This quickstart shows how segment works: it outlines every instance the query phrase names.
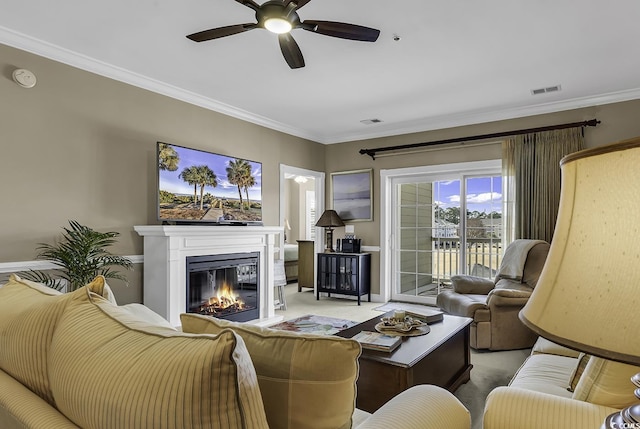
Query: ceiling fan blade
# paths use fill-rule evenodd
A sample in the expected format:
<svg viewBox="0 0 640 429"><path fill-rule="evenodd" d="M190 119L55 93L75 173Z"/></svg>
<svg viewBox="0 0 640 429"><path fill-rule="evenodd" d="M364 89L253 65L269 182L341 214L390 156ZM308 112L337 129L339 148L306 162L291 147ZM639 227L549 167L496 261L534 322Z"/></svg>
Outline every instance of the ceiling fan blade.
<svg viewBox="0 0 640 429"><path fill-rule="evenodd" d="M235 0L238 2L254 10L254 11L258 11L260 8L260 6L252 0Z"/></svg>
<svg viewBox="0 0 640 429"><path fill-rule="evenodd" d="M309 31L329 36L353 40L371 42L375 42L380 34L379 30L367 27L352 24L329 21L317 21L305 20L299 27Z"/></svg>
<svg viewBox="0 0 640 429"><path fill-rule="evenodd" d="M281 50L284 57L291 69L301 68L305 66L305 62L300 49L297 43L289 33L279 34L278 38Z"/></svg>
<svg viewBox="0 0 640 429"><path fill-rule="evenodd" d="M297 4L296 9L296 10L301 8L307 4L311 0L285 0L285 6L289 5L289 4L294 2ZM236 0L239 1L241 0Z"/></svg>
<svg viewBox="0 0 640 429"><path fill-rule="evenodd" d="M196 42L201 42L219 38L228 36L251 30L257 28L257 24L251 23L242 24L234 25L211 29L203 31L186 36L188 38Z"/></svg>

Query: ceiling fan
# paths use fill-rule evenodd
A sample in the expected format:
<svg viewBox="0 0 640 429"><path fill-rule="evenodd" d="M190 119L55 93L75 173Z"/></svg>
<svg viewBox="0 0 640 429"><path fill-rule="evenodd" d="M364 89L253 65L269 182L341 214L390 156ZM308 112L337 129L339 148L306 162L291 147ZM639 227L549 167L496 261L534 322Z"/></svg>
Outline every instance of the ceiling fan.
<svg viewBox="0 0 640 429"><path fill-rule="evenodd" d="M329 21L308 20L302 21L296 12L311 0L269 0L259 6L254 0L235 0L255 11L257 23L249 23L234 25L211 29L191 34L185 37L197 42L201 42L228 36L259 28L263 28L278 34L279 44L283 55L290 68L295 69L305 66L304 58L298 45L290 33L291 30L299 28L316 33L339 38L361 41L375 42L380 34L380 30L352 24Z"/></svg>

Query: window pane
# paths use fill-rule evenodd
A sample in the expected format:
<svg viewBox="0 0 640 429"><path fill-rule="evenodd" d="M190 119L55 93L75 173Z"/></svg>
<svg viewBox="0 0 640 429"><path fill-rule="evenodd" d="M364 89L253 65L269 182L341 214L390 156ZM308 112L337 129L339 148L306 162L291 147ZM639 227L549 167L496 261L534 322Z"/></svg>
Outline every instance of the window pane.
<svg viewBox="0 0 640 429"><path fill-rule="evenodd" d="M408 251L401 251L400 254L400 270L403 272L416 273L416 253Z"/></svg>
<svg viewBox="0 0 640 429"><path fill-rule="evenodd" d="M400 208L400 227L415 227L417 222L416 221L416 210L415 206L407 207L404 206Z"/></svg>
<svg viewBox="0 0 640 429"><path fill-rule="evenodd" d="M417 252L417 273L430 274L433 272L434 260L435 260L433 252Z"/></svg>
<svg viewBox="0 0 640 429"><path fill-rule="evenodd" d="M401 205L408 205L406 204L414 205L416 201L416 184L400 184L399 187L399 193L400 197L399 200Z"/></svg>
<svg viewBox="0 0 640 429"><path fill-rule="evenodd" d="M416 209L417 226L424 227L431 227L433 222L433 206L434 205L430 204L426 206L418 206Z"/></svg>
<svg viewBox="0 0 640 429"><path fill-rule="evenodd" d="M467 272L473 275L490 278L494 276L498 268L502 230L502 181L500 176L469 178L466 181L467 193L466 197L467 209L466 228L467 248Z"/></svg>
<svg viewBox="0 0 640 429"><path fill-rule="evenodd" d="M415 183L416 193L416 203L419 205L431 205L433 201L432 183Z"/></svg>
<svg viewBox="0 0 640 429"><path fill-rule="evenodd" d="M416 234L417 248L418 250L422 250L424 251L432 249L432 240L433 228L421 228L416 230Z"/></svg>
<svg viewBox="0 0 640 429"><path fill-rule="evenodd" d="M416 250L416 244L417 228L403 228L400 233L401 234L400 239L400 248L403 250Z"/></svg>
<svg viewBox="0 0 640 429"><path fill-rule="evenodd" d="M400 289L402 294L413 295L415 296L417 294L416 287L416 278L415 274L400 274Z"/></svg>

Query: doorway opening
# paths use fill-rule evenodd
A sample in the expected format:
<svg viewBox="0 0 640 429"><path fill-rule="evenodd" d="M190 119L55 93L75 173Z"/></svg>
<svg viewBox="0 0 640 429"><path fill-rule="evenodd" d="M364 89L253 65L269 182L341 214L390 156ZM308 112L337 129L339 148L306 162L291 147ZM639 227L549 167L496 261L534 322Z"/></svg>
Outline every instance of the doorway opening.
<svg viewBox="0 0 640 429"><path fill-rule="evenodd" d="M324 238L315 225L319 214L324 211L325 173L281 164L280 169L280 223L284 228L284 233L280 238L280 247L279 258L284 260L285 274L287 281L288 289L315 291L316 280L314 267L316 255L324 245Z"/></svg>

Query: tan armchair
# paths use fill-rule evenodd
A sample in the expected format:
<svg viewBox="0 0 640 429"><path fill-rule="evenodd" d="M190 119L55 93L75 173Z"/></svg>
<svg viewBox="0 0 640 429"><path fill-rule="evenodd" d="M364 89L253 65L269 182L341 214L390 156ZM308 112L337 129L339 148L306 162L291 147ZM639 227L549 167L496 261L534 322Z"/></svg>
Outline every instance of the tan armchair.
<svg viewBox="0 0 640 429"><path fill-rule="evenodd" d="M451 276L452 289L441 292L437 297L437 305L447 313L472 318L470 345L476 349L505 350L531 347L538 337L518 319L518 312L524 307L535 287L545 262L550 247L548 243L540 240L516 240L507 247L500 267L494 280L466 275Z"/></svg>

